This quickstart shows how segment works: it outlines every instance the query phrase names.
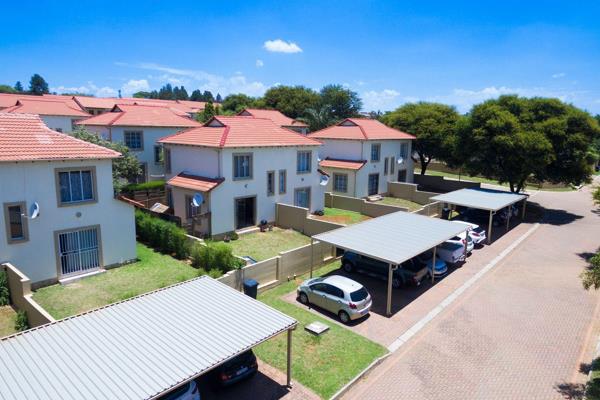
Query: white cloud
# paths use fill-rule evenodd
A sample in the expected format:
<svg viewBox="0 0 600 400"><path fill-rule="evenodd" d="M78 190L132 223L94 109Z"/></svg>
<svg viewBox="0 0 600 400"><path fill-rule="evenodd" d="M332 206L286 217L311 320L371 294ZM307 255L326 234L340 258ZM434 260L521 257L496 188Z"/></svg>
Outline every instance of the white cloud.
<svg viewBox="0 0 600 400"><path fill-rule="evenodd" d="M264 66L264 62L262 60L258 59L256 61L256 67L259 68L260 68Z"/></svg>
<svg viewBox="0 0 600 400"><path fill-rule="evenodd" d="M400 93L395 90L391 89L386 89L379 91L372 90L370 91L364 92L362 96L363 100L363 109L367 111L374 111L383 110L387 111L396 108L401 102Z"/></svg>
<svg viewBox="0 0 600 400"><path fill-rule="evenodd" d="M59 86L50 88L52 92L61 93L78 93L92 95L100 97L105 97L116 96L118 92L116 89L107 86L99 87L90 81L85 85L83 85L76 87Z"/></svg>
<svg viewBox="0 0 600 400"><path fill-rule="evenodd" d="M566 76L566 73L562 72L558 73L556 73L552 75L552 78L556 79L561 78Z"/></svg>
<svg viewBox="0 0 600 400"><path fill-rule="evenodd" d="M264 47L267 51L271 52L286 53L298 53L303 51L296 43L292 42L287 42L283 40L279 39L273 40L268 40L264 42Z"/></svg>
<svg viewBox="0 0 600 400"><path fill-rule="evenodd" d="M137 80L131 79L121 87L123 95L129 95L135 93L139 91L146 91L150 90L150 85L146 79L141 79Z"/></svg>

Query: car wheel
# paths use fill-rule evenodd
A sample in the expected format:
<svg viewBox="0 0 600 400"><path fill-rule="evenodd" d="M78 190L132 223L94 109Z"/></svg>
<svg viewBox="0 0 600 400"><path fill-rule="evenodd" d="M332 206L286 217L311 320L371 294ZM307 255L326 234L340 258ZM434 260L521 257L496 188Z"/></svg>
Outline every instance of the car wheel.
<svg viewBox="0 0 600 400"><path fill-rule="evenodd" d="M350 318L348 314L344 311L340 311L338 315L341 322L345 324L347 324L350 320Z"/></svg>
<svg viewBox="0 0 600 400"><path fill-rule="evenodd" d="M401 280L397 278L393 278L392 281L392 285L394 288L398 288L402 287L402 282Z"/></svg>
<svg viewBox="0 0 600 400"><path fill-rule="evenodd" d="M349 273L353 272L353 268L354 269L351 263L347 262L345 262L342 267L345 272Z"/></svg>
<svg viewBox="0 0 600 400"><path fill-rule="evenodd" d="M299 299L300 303L307 305L308 305L309 302L308 297L305 292L301 292L299 296Z"/></svg>

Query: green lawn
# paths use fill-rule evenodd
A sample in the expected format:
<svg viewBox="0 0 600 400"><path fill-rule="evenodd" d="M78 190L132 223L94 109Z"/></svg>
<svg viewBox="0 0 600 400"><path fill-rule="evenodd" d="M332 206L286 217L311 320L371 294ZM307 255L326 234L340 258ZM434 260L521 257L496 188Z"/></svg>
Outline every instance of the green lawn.
<svg viewBox="0 0 600 400"><path fill-rule="evenodd" d="M109 270L104 273L77 281L67 285L55 285L39 289L34 293L33 298L55 318L60 319L157 289L190 279L198 276L198 271L187 264L169 256L158 253L138 242L137 249L137 254L139 261L125 266Z"/></svg>
<svg viewBox="0 0 600 400"><path fill-rule="evenodd" d="M0 338L12 334L16 332L15 328L16 314L15 310L10 306L0 306Z"/></svg>
<svg viewBox="0 0 600 400"><path fill-rule="evenodd" d="M336 208L324 207L324 216L314 216L314 218L330 222L344 224L348 225L353 224L364 221L370 219L370 217L357 212Z"/></svg>
<svg viewBox="0 0 600 400"><path fill-rule="evenodd" d="M265 292L259 296L259 300L298 320L299 324L293 334L292 351L292 377L316 393L323 398L329 398L342 387L376 359L387 352L384 347L370 340L313 313L289 303L281 298L288 293L294 291L306 276L302 276L295 281L288 282ZM258 357L269 364L285 372L286 368L286 356L287 340L286 335L280 335L256 347L255 351ZM305 331L304 326L315 321L319 321L328 325L331 329L321 336L317 337ZM314 275L323 275L340 267L338 260L316 271Z"/></svg>
<svg viewBox="0 0 600 400"><path fill-rule="evenodd" d="M274 227L273 231L251 233L240 235L238 240L232 241L228 243L232 248L234 254L240 256L249 256L258 261L261 261L276 256L281 252L294 249L305 245L310 244L310 238L298 232L291 229L282 229Z"/></svg>
<svg viewBox="0 0 600 400"><path fill-rule="evenodd" d="M380 202L380 203L390 205L407 208L410 211L414 211L419 209L423 207L423 205L404 199L397 198L393 197L384 197Z"/></svg>

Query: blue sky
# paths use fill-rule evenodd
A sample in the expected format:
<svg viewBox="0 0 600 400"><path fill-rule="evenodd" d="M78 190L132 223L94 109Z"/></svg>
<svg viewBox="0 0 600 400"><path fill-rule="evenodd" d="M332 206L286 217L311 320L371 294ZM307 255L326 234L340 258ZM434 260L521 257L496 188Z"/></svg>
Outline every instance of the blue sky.
<svg viewBox="0 0 600 400"><path fill-rule="evenodd" d="M3 3L3 22L0 26L0 83L28 82L32 73L41 73L56 91L78 90L100 95L115 95L118 88L126 95L138 90L156 89L166 82L185 85L189 92L197 88L225 94L237 92L260 95L271 86L279 84L301 84L317 89L328 83L343 83L358 92L364 100L366 110L389 110L407 101L428 100L453 104L461 111L467 111L472 104L503 93L516 93L527 96L555 96L595 113L600 112L600 2L554 2L480 1L475 2L325 1L173 1L69 2L24 1Z"/></svg>

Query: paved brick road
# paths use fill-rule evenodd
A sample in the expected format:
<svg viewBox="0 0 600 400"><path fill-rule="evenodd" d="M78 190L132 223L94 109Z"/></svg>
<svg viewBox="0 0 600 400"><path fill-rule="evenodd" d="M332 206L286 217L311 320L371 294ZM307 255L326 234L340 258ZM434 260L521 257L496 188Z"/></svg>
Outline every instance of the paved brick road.
<svg viewBox="0 0 600 400"><path fill-rule="evenodd" d="M579 372L581 363L590 363L598 332L595 315L599 296L583 290L578 276L586 264L580 256L593 251L600 245L600 215L593 213L589 189L578 192L541 192L531 199L549 209L546 221L510 255L466 292L421 332L378 367L346 395L348 399L538 399L565 399L564 391L585 381L585 375Z"/></svg>

